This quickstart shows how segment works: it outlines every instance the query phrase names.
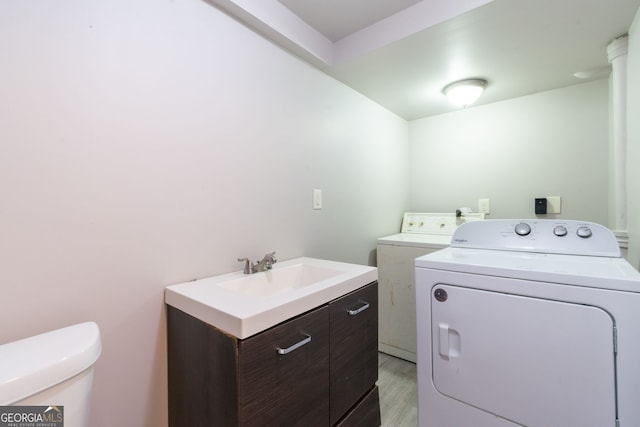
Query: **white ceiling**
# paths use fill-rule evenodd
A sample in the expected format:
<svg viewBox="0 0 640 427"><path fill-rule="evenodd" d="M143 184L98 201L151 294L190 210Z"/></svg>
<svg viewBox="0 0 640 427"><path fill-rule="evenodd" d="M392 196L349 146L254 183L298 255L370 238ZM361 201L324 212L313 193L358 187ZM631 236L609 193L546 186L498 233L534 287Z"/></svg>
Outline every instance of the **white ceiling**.
<svg viewBox="0 0 640 427"><path fill-rule="evenodd" d="M321 1L305 0L279 0L282 4L333 42L337 41L401 11L420 2L422 0L325 0Z"/></svg>
<svg viewBox="0 0 640 427"><path fill-rule="evenodd" d="M475 106L572 85L607 76L609 72L606 48L611 41L627 31L640 4L639 0L324 0L208 0L274 41L332 76L407 120L454 111L441 93L442 86L453 81L468 78L486 78L490 85ZM578 79L573 74L582 71L589 71L588 79Z"/></svg>

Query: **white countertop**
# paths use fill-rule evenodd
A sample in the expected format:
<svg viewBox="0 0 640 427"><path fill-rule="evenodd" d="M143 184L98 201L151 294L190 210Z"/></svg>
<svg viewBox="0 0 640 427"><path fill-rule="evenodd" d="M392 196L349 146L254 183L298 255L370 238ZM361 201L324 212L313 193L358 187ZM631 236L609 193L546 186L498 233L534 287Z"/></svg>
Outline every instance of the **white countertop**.
<svg viewBox="0 0 640 427"><path fill-rule="evenodd" d="M377 268L355 264L303 257L275 263L272 270L246 275L241 271L170 286L165 289L165 300L167 304L241 339L247 338L291 318L329 302L372 282L377 280ZM301 264L322 269L333 270L331 277L303 286L279 291L264 295L251 295L242 291L232 290L229 284L241 290L242 281L246 281L247 287L257 280L267 283L280 274L279 270L300 266Z"/></svg>

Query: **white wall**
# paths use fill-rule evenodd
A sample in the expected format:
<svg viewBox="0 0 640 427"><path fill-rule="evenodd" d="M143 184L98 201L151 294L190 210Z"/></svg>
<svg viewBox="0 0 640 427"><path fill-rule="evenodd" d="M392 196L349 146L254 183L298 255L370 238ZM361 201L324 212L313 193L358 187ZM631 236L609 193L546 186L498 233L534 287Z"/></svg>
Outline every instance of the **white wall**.
<svg viewBox="0 0 640 427"><path fill-rule="evenodd" d="M629 249L627 258L636 268L640 268L640 138L640 101L640 10L636 15L629 32L629 46L627 80L628 93L627 122L628 130L627 134L628 160L627 166L628 180L628 211Z"/></svg>
<svg viewBox="0 0 640 427"><path fill-rule="evenodd" d="M366 264L372 262L376 236L395 233L407 200L408 170L408 123L278 48L213 7L200 0L61 0L53 2L0 1L0 260L0 344L85 320L95 320L102 330L104 350L95 375L92 426L166 426L166 369L163 291L166 285L240 269L237 257L257 258L274 249L282 260L304 255ZM324 190L324 210L311 210L311 196L314 187Z"/></svg>
<svg viewBox="0 0 640 427"><path fill-rule="evenodd" d="M410 196L410 209L418 211L434 211L453 212L457 207L467 206L477 211L479 198L490 198L491 212L489 218L535 218L534 197L562 196L562 212L558 215L549 214L541 217L579 219L608 224L608 81L601 80L432 117L410 122L411 185Z"/></svg>

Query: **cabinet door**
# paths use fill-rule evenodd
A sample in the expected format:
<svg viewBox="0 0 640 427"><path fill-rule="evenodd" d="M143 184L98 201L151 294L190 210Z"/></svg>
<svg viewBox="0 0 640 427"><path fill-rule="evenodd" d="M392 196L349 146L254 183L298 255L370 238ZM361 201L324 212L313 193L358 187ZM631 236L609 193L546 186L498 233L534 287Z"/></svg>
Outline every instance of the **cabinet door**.
<svg viewBox="0 0 640 427"><path fill-rule="evenodd" d="M331 353L331 401L330 405L331 419L331 425L335 424L352 407L372 388L377 380L378 369L377 361L378 321L378 284L375 282L330 303Z"/></svg>
<svg viewBox="0 0 640 427"><path fill-rule="evenodd" d="M286 322L239 343L240 379L240 425L245 426L328 426L329 419L329 306L324 306Z"/></svg>

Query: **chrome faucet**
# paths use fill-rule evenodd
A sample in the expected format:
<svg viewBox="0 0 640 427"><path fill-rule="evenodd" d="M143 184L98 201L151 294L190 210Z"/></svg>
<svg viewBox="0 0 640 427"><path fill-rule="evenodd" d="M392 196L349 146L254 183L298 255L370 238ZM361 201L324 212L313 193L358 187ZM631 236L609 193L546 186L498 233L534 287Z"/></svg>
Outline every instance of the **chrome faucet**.
<svg viewBox="0 0 640 427"><path fill-rule="evenodd" d="M239 258L238 261L241 262L245 262L243 273L246 274L252 274L257 272L261 272L272 269L273 264L278 261L275 256L275 252L271 252L266 254L263 259L259 261L255 264L251 262L248 258Z"/></svg>

